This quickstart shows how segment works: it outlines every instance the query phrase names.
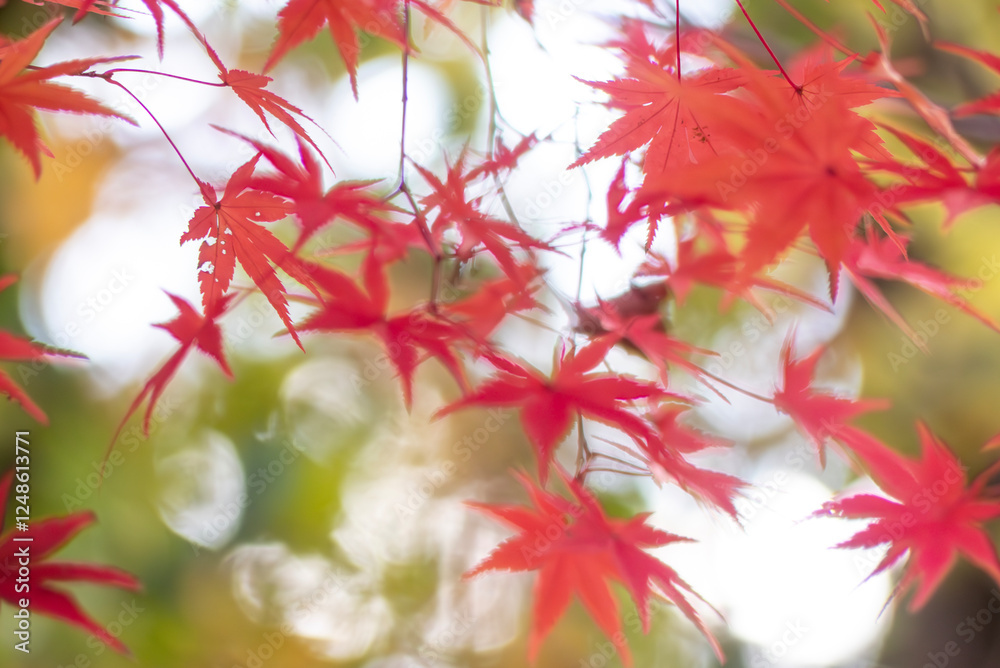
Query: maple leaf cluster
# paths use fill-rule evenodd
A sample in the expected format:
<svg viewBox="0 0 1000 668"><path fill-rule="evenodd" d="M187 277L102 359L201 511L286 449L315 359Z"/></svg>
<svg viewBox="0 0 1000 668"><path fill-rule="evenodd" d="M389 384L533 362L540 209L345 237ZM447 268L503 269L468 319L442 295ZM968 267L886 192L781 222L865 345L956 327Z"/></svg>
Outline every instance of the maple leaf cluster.
<svg viewBox="0 0 1000 668"><path fill-rule="evenodd" d="M79 582L117 587L135 591L142 586L133 576L117 568L86 563L53 561L48 558L97 520L93 513L84 511L65 516L45 518L31 523L27 532L21 532L11 529L4 534L3 528L8 498L12 490L16 491L14 469L0 477L0 600L16 607L22 607L20 601L30 595L30 612L46 615L80 628L90 633L107 646L122 654L129 654L125 645L104 626L88 616L79 606L71 595L52 585L56 583ZM26 563L25 557L26 552L31 566L29 579L19 578L19 574ZM26 482L27 472L18 474L17 482Z"/></svg>
<svg viewBox="0 0 1000 668"><path fill-rule="evenodd" d="M157 118L150 114L203 202L179 228L179 242L198 244L196 272L201 304L169 293L177 316L159 325L178 345L130 403L111 442L145 402L142 429L148 434L152 411L187 357L197 349L233 379L224 344L224 320L248 294L263 294L286 334L305 352L312 338L359 336L378 345L398 376L405 407L413 404L415 376L431 359L449 373L457 399L437 410L438 417L474 407L514 407L537 463L537 481L517 473L532 505L472 504L516 532L465 575L499 571L538 571L528 653L533 660L575 594L608 637L621 637L619 607L611 582L622 585L649 631L651 599L670 601L699 629L721 661L725 658L690 585L649 551L686 539L651 525L648 513L622 519L609 516L585 482L596 470L646 476L660 485L675 485L706 507L739 522L737 499L750 486L737 476L699 466L698 454L740 446L697 426L698 397L680 389L679 371L713 394L742 391L788 415L824 465L830 447L875 480L887 496L862 495L831 501L817 513L872 521L841 548L889 547L876 573L908 558L898 589L918 588L910 606L923 606L960 555L1000 582L1000 565L987 525L1000 516L1000 498L988 471L969 481L957 457L921 423L922 457L912 461L852 423L863 414L889 408L886 400L846 398L816 388L814 374L826 347L796 355L794 333L787 337L777 364L779 381L770 396L752 394L701 366L715 353L676 336L664 313L682 307L696 286L718 292L723 309L739 299L769 314L759 293L775 292L816 310L833 310L843 274L871 304L922 347L924 343L883 294L879 282L900 281L947 301L999 332L1000 326L958 294L970 282L909 256L909 206L941 202L945 231L969 210L1000 202L1000 146L981 153L954 129L950 116L1000 113L997 93L946 111L919 92L893 66L886 33L876 26L881 51L862 56L810 23L823 43L781 63L741 2L736 3L772 62L763 64L716 33L686 26L677 13L648 21L623 15L615 19L616 37L602 46L621 58L621 73L604 81L582 80L617 117L567 168L586 170L592 161L613 160L618 168L605 193L606 221L567 222L546 239L514 215L504 184L525 156L550 139L502 125L494 101L486 150L463 149L441 156L443 167L416 163L401 149L397 182L338 180L311 130L316 124L303 110L268 88L297 47L328 28L356 98L363 93L357 71L367 35L379 37L402 52L404 65L421 55L412 46L411 9L455 34L489 76L489 48L473 41L449 16L453 2L432 5L420 0L289 0L277 14L275 43L259 71L229 67L175 0L142 0L156 25L158 53L163 57L165 9L180 17L218 74L219 84L176 76L187 84L229 88L274 138L277 125L289 131L294 149L254 139L246 129L216 128L227 138L251 146L254 155L218 184L200 178ZM25 156L37 178L47 149L37 124L38 110L128 118L55 77L89 77L127 91L119 56L85 58L42 67L32 64L62 21L57 17L24 38L0 42L0 134ZM591 304L563 298L570 324L555 347L551 370L537 368L511 350L500 332L509 319L546 313L546 260L567 251L563 241L578 231L617 250L639 225L645 225L645 258L623 294ZM769 275L794 248L812 254L825 263L829 289L822 297ZM391 280L396 271L420 263L431 266L426 299L404 301ZM49 579L80 579L131 587L133 579L98 567L50 564ZM52 354L29 341L0 332L0 360L29 360ZM89 630L95 627L64 595L49 590L47 612ZM53 549L93 519L83 515L40 526ZM902 130L881 112L885 100L902 102L923 131ZM937 46L1000 73L1000 56L955 44ZM2 371L0 389L41 422L45 413ZM64 1L78 21L93 13L116 17L116 2ZM616 373L614 351L632 353L649 364L646 376ZM577 430L577 469L567 473L557 454ZM593 422L614 434L600 449L587 440ZM677 240L672 254L653 249L658 234ZM518 1L513 8L530 24L534 3ZM895 1L926 26L927 18L908 0ZM615 641L624 662L631 661L628 645ZM477 381L473 366L494 370Z"/></svg>

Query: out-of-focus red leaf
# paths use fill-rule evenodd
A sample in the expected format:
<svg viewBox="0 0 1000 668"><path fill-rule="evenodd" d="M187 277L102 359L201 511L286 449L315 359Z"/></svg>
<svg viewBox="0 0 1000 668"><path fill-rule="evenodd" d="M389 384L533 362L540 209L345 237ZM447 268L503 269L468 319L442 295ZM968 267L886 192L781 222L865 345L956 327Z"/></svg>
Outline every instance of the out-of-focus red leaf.
<svg viewBox="0 0 1000 668"><path fill-rule="evenodd" d="M112 635L106 627L87 615L79 606L72 596L51 585L60 582L81 582L122 588L135 591L142 585L130 574L113 567L92 564L50 561L49 557L95 521L96 517L90 512L81 512L65 516L40 519L29 524L26 533L13 529L0 536L0 599L15 607L20 605L19 600L25 598L25 590L18 588L19 570L23 564L19 552L23 547L30 546L30 612L51 617L86 631L117 652L128 655L129 651L116 635ZM0 531L2 531L7 501L14 475L12 469L0 479ZM15 538L29 538L31 542L17 542Z"/></svg>
<svg viewBox="0 0 1000 668"><path fill-rule="evenodd" d="M557 469L573 496L572 502L536 486L523 476L519 476L535 507L486 504L469 504L474 508L518 532L503 542L480 563L465 574L466 578L490 571L539 571L534 588L534 605L529 646L529 660L534 661L544 639L565 611L575 593L605 634L613 639L622 637L619 607L609 584L613 581L622 582L636 604L644 631L649 631L651 599L658 598L674 603L709 641L720 661L725 661L721 648L688 598L700 598L674 570L646 551L688 539L654 528L647 523L648 513L625 519L608 518L592 494L579 483ZM627 645L616 642L617 649L625 666L631 666L631 655Z"/></svg>

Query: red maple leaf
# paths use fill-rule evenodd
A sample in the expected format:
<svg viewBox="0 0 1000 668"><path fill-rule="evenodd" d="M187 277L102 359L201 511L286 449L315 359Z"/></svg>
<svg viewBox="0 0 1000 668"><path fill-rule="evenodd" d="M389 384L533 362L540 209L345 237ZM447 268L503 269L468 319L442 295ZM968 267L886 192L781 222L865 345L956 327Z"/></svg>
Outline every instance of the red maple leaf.
<svg viewBox="0 0 1000 668"><path fill-rule="evenodd" d="M628 230L645 217L635 204L633 199L626 203L631 191L626 182L626 170L630 162L627 155L621 163L609 186L606 197L607 222L599 231L599 236L620 252L621 242ZM648 251L655 236L656 227L651 222L647 236L646 250Z"/></svg>
<svg viewBox="0 0 1000 668"><path fill-rule="evenodd" d="M678 306L683 304L693 287L699 284L720 289L725 293L723 307L740 297L766 314L770 310L753 292L754 288L782 294L824 310L829 310L827 306L810 295L790 285L765 276L741 277L740 272L740 261L738 256L728 249L723 239L707 231L701 231L697 234L680 240L677 247L676 259L670 260L655 252L650 252L639 271L640 275L663 277L673 293Z"/></svg>
<svg viewBox="0 0 1000 668"><path fill-rule="evenodd" d="M821 106L787 105L774 112L778 119L787 118L801 109L810 109L808 119L798 128L792 126L789 138L777 144L776 149L732 195L746 206L756 206L746 237L746 244L741 253L743 278L748 278L772 262L796 240L803 229L808 228L812 240L828 268L831 299L836 299L839 269L862 213L873 207L878 191L862 172L853 154L856 150L872 154L871 148L880 145L871 123L840 105L828 102ZM761 146L765 145L766 137L761 137Z"/></svg>
<svg viewBox="0 0 1000 668"><path fill-rule="evenodd" d="M300 44L313 38L323 27L327 26L348 71L354 96L357 100L357 65L361 46L355 30L363 29L366 33L388 39L402 48L407 48L402 23L398 0L290 0L279 14L278 29L279 33L264 67L264 72L268 72L291 50Z"/></svg>
<svg viewBox="0 0 1000 668"><path fill-rule="evenodd" d="M825 445L831 438L845 440L845 434L851 435L857 430L846 422L868 411L885 410L889 407L889 401L882 399L854 400L815 390L812 386L814 372L816 364L825 351L825 346L819 346L804 358L793 358L794 332L784 342L781 354L783 381L782 387L774 392L773 402L776 409L789 415L803 434L807 436L817 449L821 465L825 466Z"/></svg>
<svg viewBox="0 0 1000 668"><path fill-rule="evenodd" d="M442 363L461 386L465 386L464 370L453 347L468 337L461 327L437 317L425 305L391 316L387 315L389 292L382 265L370 257L363 266L365 290L361 289L349 276L323 265L310 264L309 269L319 287L327 294L318 310L305 319L298 328L302 331L352 332L370 333L381 339L390 361L399 374L403 386L405 406L409 409L412 403L412 383L413 375L424 354L434 357Z"/></svg>
<svg viewBox="0 0 1000 668"><path fill-rule="evenodd" d="M607 221L604 227L598 228L599 236L610 244L620 253L622 239L633 226L644 220L647 224L645 250L649 254L662 218L691 213L699 220L708 215L708 207L725 208L725 202L718 199L717 193L706 191L701 183L690 183L684 187L684 181L676 178L677 174L668 170L657 173L647 172L642 186L637 189L630 189L626 181L626 171L631 161L626 155L609 186L606 197Z"/></svg>
<svg viewBox="0 0 1000 668"><path fill-rule="evenodd" d="M966 166L956 165L951 158L932 144L911 134L888 126L883 127L897 137L925 166L920 166L893 160L870 163L869 168L903 177L903 181L892 184L888 189L888 196L900 204L939 202L947 211L942 227L947 230L959 216L970 210L989 204L1000 202L1000 149L994 147L982 162Z"/></svg>
<svg viewBox="0 0 1000 668"><path fill-rule="evenodd" d="M144 385L139 395L134 399L120 423L111 442L112 447L127 421L148 396L149 400L143 419L143 434L148 435L153 410L159 398L191 349L196 348L215 360L227 377L232 378L232 374L224 355L222 334L217 321L231 305L234 294L223 295L209 304L203 316L189 302L178 296L166 293L179 311L179 315L169 322L153 325L170 333L181 345L177 350Z"/></svg>
<svg viewBox="0 0 1000 668"><path fill-rule="evenodd" d="M885 571L909 553L904 574L893 595L903 592L913 584L917 585L916 594L908 606L912 611L921 608L933 594L959 556L963 556L1000 583L1000 562L985 523L1000 516L1000 496L997 489L987 485L1000 466L998 461L968 484L966 469L947 445L933 434L923 423L917 423L923 453L916 459L906 458L883 444L871 443L862 457L879 487L893 499L869 494L858 495L827 503L816 515L832 515L853 519L872 519L872 524L836 547L866 549L888 544L888 551L869 577Z"/></svg>
<svg viewBox="0 0 1000 668"><path fill-rule="evenodd" d="M86 615L72 596L51 585L60 582L80 582L119 587L134 591L140 588L140 583L128 573L112 567L83 563L47 561L48 557L72 539L75 535L95 522L96 518L92 512L82 512L60 517L45 518L31 523L26 533L11 530L2 535L7 499L16 473L12 469L0 479L0 599L15 607L20 606L19 599L30 598L30 613L46 615L89 632L109 647L122 654L129 654L127 648L101 624ZM24 564L22 555L26 547L30 552L30 593L26 594L17 584L19 570ZM18 542L18 538L28 538L32 542Z"/></svg>
<svg viewBox="0 0 1000 668"><path fill-rule="evenodd" d="M167 6L198 36L199 32L185 12L178 6L174 0L141 0L154 19L156 26L158 55L162 61L164 48L164 13L159 4ZM81 20L88 12L92 13L117 16L110 11L112 5L117 5L118 0L107 1L103 0L56 0L60 4L79 8L74 17L74 22Z"/></svg>
<svg viewBox="0 0 1000 668"><path fill-rule="evenodd" d="M732 446L732 442L722 438L709 435L684 423L681 419L691 407L686 405L664 405L647 416L656 429L656 437L641 443L641 453L656 483L675 484L696 498L724 511L736 520L738 514L735 505L735 499L740 490L747 487L747 483L733 476L719 472L699 468L686 459L685 455L700 452L706 449Z"/></svg>
<svg viewBox="0 0 1000 668"><path fill-rule="evenodd" d="M110 116L135 124L131 119L107 107L78 90L50 81L53 77L82 74L95 65L131 59L131 56L108 58L93 58L67 61L46 67L28 68L41 49L46 39L62 21L61 17L51 20L25 38L7 45L0 63L0 136L6 137L30 162L37 179L41 172L40 154L52 155L40 137L36 126L35 109Z"/></svg>
<svg viewBox="0 0 1000 668"><path fill-rule="evenodd" d="M485 248L508 277L516 280L521 274L518 263L514 256L514 248L527 249L553 250L549 244L536 239L516 225L485 214L480 209L481 197L469 197L466 192L471 176L477 170L464 171L467 153L464 149L455 164L449 165L445 181L440 180L428 170L418 165L413 165L432 188L433 192L421 198L422 216L429 217L434 214L432 230L435 240L440 242L448 229L452 229L459 233L460 240L454 252L455 259L461 263L469 261L480 247Z"/></svg>
<svg viewBox="0 0 1000 668"><path fill-rule="evenodd" d="M529 660L534 661L544 638L553 628L576 594L600 628L610 639L622 638L619 608L610 584L616 582L623 584L635 603L645 632L650 628L650 599L657 598L672 602L693 622L709 641L720 661L725 661L721 648L689 600L689 595L702 600L674 570L646 551L688 539L655 528L646 523L648 513L622 520L608 517L590 492L559 469L560 476L573 495L573 502L536 486L523 476L517 475L531 498L534 507L470 503L469 505L518 532L495 548L483 561L464 575L465 579L490 571L539 571L534 587L534 605L529 647ZM627 644L615 640L624 665L631 666L631 657Z"/></svg>
<svg viewBox="0 0 1000 668"><path fill-rule="evenodd" d="M276 170L276 174L257 174L250 180L251 187L283 197L292 202L292 211L301 228L301 233L293 248L295 253L315 234L339 217L357 225L372 236L390 232L388 214L403 211L372 192L371 187L379 181L343 181L328 189L324 187L323 176L320 165L308 148L297 138L299 156L297 161L275 148L239 133L222 130L226 133L248 142L266 158ZM391 233L396 236L400 230L392 228Z"/></svg>
<svg viewBox="0 0 1000 668"><path fill-rule="evenodd" d="M989 68L996 74L1000 75L1000 56L985 51L973 49L962 45L945 42L938 42L934 45L940 49L971 59ZM954 113L958 116L965 116L983 113L1000 114L1000 91L996 91L983 98L962 104L954 109Z"/></svg>
<svg viewBox="0 0 1000 668"><path fill-rule="evenodd" d="M689 209L712 207L741 211L748 220L737 283L747 283L762 269L776 261L806 229L830 273L830 297L835 299L841 262L861 216L868 212L889 233L891 229L876 201L879 191L859 166L856 153L876 161L887 156L874 124L849 108L870 96L867 88L860 92L852 81L826 91L794 87L747 64L742 68L743 88L757 103L748 111L726 118L726 131L729 142L740 151L708 153L697 163L672 167L660 173L649 173L636 198L636 205L649 207L650 218L671 213L671 206ZM841 76L835 66L827 74Z"/></svg>
<svg viewBox="0 0 1000 668"><path fill-rule="evenodd" d="M967 288L975 284L975 279L965 279L951 275L927 265L906 258L894 240L876 237L872 232L866 240L855 240L844 259L844 266L852 282L865 297L894 323L923 351L927 351L926 340L918 335L892 306L871 279L903 281L929 294L956 306L996 331L1000 331L1000 326L955 293L956 289Z"/></svg>
<svg viewBox="0 0 1000 668"><path fill-rule="evenodd" d="M632 400L674 397L656 384L620 375L589 372L603 360L615 342L614 337L600 337L584 347L561 352L550 378L531 366L517 363L497 355L487 357L499 372L472 392L438 411L439 416L467 406L520 406L523 428L536 451L541 481L545 482L555 446L568 434L577 415L598 421L621 430L637 441L649 438L653 433L650 424L628 408Z"/></svg>
<svg viewBox="0 0 1000 668"><path fill-rule="evenodd" d="M627 22L624 37L611 45L621 49L625 65L625 75L606 82L582 81L608 95L607 107L624 110L624 115L609 126L593 146L570 166L574 167L599 158L625 154L649 144L642 164L647 175L699 162L705 158L727 151L729 146L724 130L729 124L728 119L747 110L746 102L726 94L742 86L746 79L740 70L712 67L681 74L677 68L677 47L673 42L659 49L650 42L639 22Z"/></svg>
<svg viewBox="0 0 1000 668"><path fill-rule="evenodd" d="M643 286L633 286L627 291L610 300L599 299L597 305L588 307L578 303L570 304L574 318L573 330L590 337L605 336L628 351L638 353L657 368L662 382L666 385L669 363L684 369L694 377L704 382L704 370L689 360L690 355L714 355L714 352L689 344L670 335L667 330L664 317L660 312L660 306L670 293L665 281Z"/></svg>
<svg viewBox="0 0 1000 668"><path fill-rule="evenodd" d="M214 188L199 180L201 193L206 205L197 209L189 222L189 227L180 240L182 244L188 241L203 239L199 252L200 271L199 278L204 312L217 312L215 304L228 290L234 275L237 261L269 301L300 348L301 344L289 315L285 289L270 262L304 285L314 291L312 278L302 264L283 243L259 223L281 220L291 212L291 206L285 199L250 187L251 176L261 154L257 155L233 172L220 200Z"/></svg>
<svg viewBox="0 0 1000 668"><path fill-rule="evenodd" d="M829 43L819 42L817 46L799 53L788 69L789 75L799 88L790 88L784 79L773 79L777 92L791 102L797 101L808 105L825 104L828 100L845 109L855 109L884 98L899 97L899 93L885 87L869 72L848 68L853 64L861 62L857 55L835 61Z"/></svg>
<svg viewBox="0 0 1000 668"><path fill-rule="evenodd" d="M426 238L416 224L382 220L378 223L378 227L371 229L368 236L359 240L316 251L316 257L324 257L363 252L367 253L364 262L372 262L384 268L407 257L411 249L427 250ZM363 193L351 193L355 186L362 187L358 182L340 184L344 188L338 193L338 197L343 195L345 200L353 200L360 205L358 209L359 221L374 213L374 209L366 213L361 213L365 205L359 202L367 196ZM346 213L344 219L350 219ZM377 219L371 215L372 221Z"/></svg>
<svg viewBox="0 0 1000 668"><path fill-rule="evenodd" d="M76 354L44 348L25 339L16 336L4 330L0 330L0 360L11 361L34 362L45 360L54 355L69 357L81 357ZM48 419L44 412L36 405L22 388L8 375L0 369L0 393L6 394L10 399L17 401L28 414L40 423L47 425ZM0 279L0 292L15 283L18 278L14 275L2 275Z"/></svg>
<svg viewBox="0 0 1000 668"><path fill-rule="evenodd" d="M230 87L237 96L255 113L269 132L274 136L265 112L270 114L308 143L325 159L322 152L295 117L298 116L314 124L316 123L300 109L272 91L266 90L266 86L274 80L270 77L239 69L227 69L215 51L200 34L196 33L219 72L219 77L223 84Z"/></svg>
<svg viewBox="0 0 1000 668"><path fill-rule="evenodd" d="M530 264L521 265L521 275L516 279L502 277L487 281L475 287L475 291L455 301L439 306L439 313L465 329L473 340L486 341L506 317L512 314L541 307L535 299L534 294L538 289L542 271Z"/></svg>
<svg viewBox="0 0 1000 668"><path fill-rule="evenodd" d="M521 157L539 143L537 137L533 133L523 137L513 148L508 148L498 135L495 141L495 146L492 157L481 162L468 173L467 179L470 180L482 175L497 177L503 172L508 172L514 169Z"/></svg>

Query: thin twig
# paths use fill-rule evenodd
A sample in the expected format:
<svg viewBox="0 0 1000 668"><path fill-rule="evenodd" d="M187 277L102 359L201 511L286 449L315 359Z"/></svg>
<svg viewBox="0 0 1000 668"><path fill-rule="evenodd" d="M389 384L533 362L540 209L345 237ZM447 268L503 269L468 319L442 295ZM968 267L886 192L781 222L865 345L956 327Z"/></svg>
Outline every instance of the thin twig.
<svg viewBox="0 0 1000 668"><path fill-rule="evenodd" d="M741 0L736 0L736 2L751 27L777 67L779 71L785 79L796 91L801 92L802 87L794 82L790 77L786 71L749 15Z"/></svg>
<svg viewBox="0 0 1000 668"><path fill-rule="evenodd" d="M183 164L185 168L201 189L202 183L198 178L181 152L164 127L157 118L141 100L129 89L126 86L112 78L113 77L108 73L94 75L120 88L128 94L146 113L150 117L160 130Z"/></svg>
<svg viewBox="0 0 1000 668"><path fill-rule="evenodd" d="M229 87L229 85L221 82L215 82L205 81L168 73L136 68L115 68L105 71L101 74L110 75L121 72L128 73L142 73L166 77L191 83L215 87Z"/></svg>

